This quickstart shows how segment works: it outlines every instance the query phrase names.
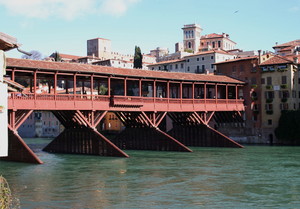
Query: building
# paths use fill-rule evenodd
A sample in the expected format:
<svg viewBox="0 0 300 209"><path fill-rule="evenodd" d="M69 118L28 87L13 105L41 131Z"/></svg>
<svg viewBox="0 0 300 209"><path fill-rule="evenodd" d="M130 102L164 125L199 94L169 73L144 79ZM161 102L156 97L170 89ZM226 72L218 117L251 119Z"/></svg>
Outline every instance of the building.
<svg viewBox="0 0 300 209"><path fill-rule="evenodd" d="M187 24L182 28L183 32L183 50L189 52L196 53L199 51L200 47L200 41L202 29L199 24Z"/></svg>
<svg viewBox="0 0 300 209"><path fill-rule="evenodd" d="M1 131L0 144L0 157L4 157L8 155L8 128L7 130L8 124L8 115L7 108L8 104L7 100L8 94L8 88L7 83L4 82L4 77L6 73L6 62L5 51L20 47L19 46L18 42L17 44L17 39L4 33L0 32L0 127Z"/></svg>
<svg viewBox="0 0 300 209"><path fill-rule="evenodd" d="M215 69L215 68L214 64L217 62L221 62L226 60L235 58L235 55L229 53L225 51L219 50L210 50L212 51L208 51L198 52L198 53L186 56L180 59L171 60L167 61L159 62L155 64L148 65L149 70L161 70L173 72L177 72L198 73L214 73Z"/></svg>
<svg viewBox="0 0 300 209"><path fill-rule="evenodd" d="M49 137L51 138L56 137L62 132L64 128L63 127L57 118L49 111L36 111L32 113L20 127L18 130L18 134L19 133L21 137L27 138L42 137L40 138Z"/></svg>
<svg viewBox="0 0 300 209"><path fill-rule="evenodd" d="M262 116L262 124L263 134L265 138L267 138L270 143L278 142L275 136L274 131L278 124L282 109L283 110L296 110L300 108L299 101L299 85L298 56L292 57L294 58L277 55L260 64L261 72L262 72L261 81L262 97L261 102L262 108L261 112Z"/></svg>
<svg viewBox="0 0 300 209"><path fill-rule="evenodd" d="M201 51L205 51L215 49L219 49L227 51L230 50L236 49L236 43L230 39L229 35L224 33L220 34L212 33L213 34L208 34L204 36L201 37L199 49Z"/></svg>
<svg viewBox="0 0 300 209"><path fill-rule="evenodd" d="M93 57L98 58L98 60L90 63L98 65L110 66L120 68L133 68L133 64L134 56L132 55L127 55L116 52L113 52L111 48L111 40L107 39L99 38L97 38L93 39L87 40L87 55ZM147 69L147 65L149 64L156 63L156 53L161 56L160 52L156 51L155 53L153 50L152 54L147 55L143 54L143 68L141 69Z"/></svg>
<svg viewBox="0 0 300 209"><path fill-rule="evenodd" d="M293 55L297 50L299 53L300 49L300 39L298 40L296 40L285 43L278 45L276 42L276 44L273 48L275 52L275 54L283 56L289 55Z"/></svg>

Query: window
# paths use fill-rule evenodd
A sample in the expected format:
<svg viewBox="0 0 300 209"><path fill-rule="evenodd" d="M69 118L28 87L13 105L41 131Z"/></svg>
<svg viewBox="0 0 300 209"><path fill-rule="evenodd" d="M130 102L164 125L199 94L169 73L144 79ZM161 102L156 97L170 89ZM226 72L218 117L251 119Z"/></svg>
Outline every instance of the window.
<svg viewBox="0 0 300 209"><path fill-rule="evenodd" d="M215 48L215 42L212 42L212 47Z"/></svg>
<svg viewBox="0 0 300 209"><path fill-rule="evenodd" d="M268 99L273 99L274 97L274 91L266 91L265 94L265 98Z"/></svg>
<svg viewBox="0 0 300 209"><path fill-rule="evenodd" d="M218 41L218 47L221 48L221 41Z"/></svg>
<svg viewBox="0 0 300 209"><path fill-rule="evenodd" d="M161 70L161 67L159 65L159 70Z"/></svg>
<svg viewBox="0 0 300 209"><path fill-rule="evenodd" d="M266 104L265 107L266 110L269 111L273 110L273 104Z"/></svg>
<svg viewBox="0 0 300 209"><path fill-rule="evenodd" d="M187 71L190 71L190 67L187 67Z"/></svg>
<svg viewBox="0 0 300 209"><path fill-rule="evenodd" d="M281 103L280 106L280 110L288 110L288 103Z"/></svg>
<svg viewBox="0 0 300 209"><path fill-rule="evenodd" d="M212 65L211 63L211 69L215 68L214 67L213 63Z"/></svg>
<svg viewBox="0 0 300 209"><path fill-rule="evenodd" d="M289 95L289 91L279 91L279 98L286 99L284 98L289 98L290 96Z"/></svg>
<svg viewBox="0 0 300 209"><path fill-rule="evenodd" d="M182 69L184 66L182 62L181 67Z"/></svg>
<svg viewBox="0 0 300 209"><path fill-rule="evenodd" d="M287 84L287 76L283 76L281 77L282 83L283 84Z"/></svg>
<svg viewBox="0 0 300 209"><path fill-rule="evenodd" d="M175 67L175 69L178 69L178 64L176 64Z"/></svg>
<svg viewBox="0 0 300 209"><path fill-rule="evenodd" d="M272 125L272 119L269 119L268 121L268 125Z"/></svg>
<svg viewBox="0 0 300 209"><path fill-rule="evenodd" d="M205 60L204 56L203 58L202 56L202 61Z"/></svg>
<svg viewBox="0 0 300 209"><path fill-rule="evenodd" d="M188 48L192 48L191 42L188 43Z"/></svg>
<svg viewBox="0 0 300 209"><path fill-rule="evenodd" d="M267 77L267 85L272 85L272 77Z"/></svg>
<svg viewBox="0 0 300 209"><path fill-rule="evenodd" d="M244 70L244 65L240 65L240 72L243 72Z"/></svg>
<svg viewBox="0 0 300 209"><path fill-rule="evenodd" d="M265 78L262 78L261 80L261 84L265 84Z"/></svg>
<svg viewBox="0 0 300 209"><path fill-rule="evenodd" d="M205 65L202 65L202 72L206 71L205 70Z"/></svg>
<svg viewBox="0 0 300 209"><path fill-rule="evenodd" d="M191 60L187 59L187 63L188 62Z"/></svg>
<svg viewBox="0 0 300 209"><path fill-rule="evenodd" d="M172 70L172 65L171 66L170 64L169 69Z"/></svg>
<svg viewBox="0 0 300 209"><path fill-rule="evenodd" d="M232 66L232 72L236 72L236 66Z"/></svg>
<svg viewBox="0 0 300 209"><path fill-rule="evenodd" d="M214 59L214 56L211 56L211 59Z"/></svg>
<svg viewBox="0 0 300 209"><path fill-rule="evenodd" d="M197 61L199 61L199 58L197 58Z"/></svg>
<svg viewBox="0 0 300 209"><path fill-rule="evenodd" d="M252 77L251 80L251 84L257 84L256 77Z"/></svg>

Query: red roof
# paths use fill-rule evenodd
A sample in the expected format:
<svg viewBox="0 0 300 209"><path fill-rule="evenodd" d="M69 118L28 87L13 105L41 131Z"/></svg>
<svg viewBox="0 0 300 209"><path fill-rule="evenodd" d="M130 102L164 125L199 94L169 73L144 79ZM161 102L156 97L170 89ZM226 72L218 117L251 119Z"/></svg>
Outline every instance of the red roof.
<svg viewBox="0 0 300 209"><path fill-rule="evenodd" d="M174 60L170 60L154 63L152 63L148 66L153 66L165 64L174 63L180 62L184 62L186 60L181 59L178 59Z"/></svg>
<svg viewBox="0 0 300 209"><path fill-rule="evenodd" d="M117 68L105 66L92 65L86 64L73 63L59 62L54 62L34 60L21 59L11 58L7 58L7 69L11 68L34 69L38 69L48 71L60 71L75 72L90 73L106 75L115 75L129 77L150 78L154 78L171 80L194 81L203 81L216 82L231 83L244 84L244 82L225 76L219 75L213 75L197 74L187 73L167 72L161 71L141 70L135 69Z"/></svg>
<svg viewBox="0 0 300 209"><path fill-rule="evenodd" d="M81 56L71 55L67 54L63 54L59 53L60 57L62 58L74 60L78 60L76 59L83 57Z"/></svg>
<svg viewBox="0 0 300 209"><path fill-rule="evenodd" d="M279 45L273 46L274 50L276 48L281 48L291 46L295 46L300 45L300 39L296 40L285 43Z"/></svg>
<svg viewBox="0 0 300 209"><path fill-rule="evenodd" d="M211 33L213 34L208 34L201 37L201 39L205 39L216 38L221 38L225 37L221 34Z"/></svg>
<svg viewBox="0 0 300 209"><path fill-rule="evenodd" d="M249 57L244 57L233 59L228 60L221 62L215 63L215 65L226 63L236 62L240 61L249 60L258 59L258 56L251 56Z"/></svg>
<svg viewBox="0 0 300 209"><path fill-rule="evenodd" d="M226 51L220 50L212 50L208 51L202 51L195 54L189 55L184 57L191 57L200 55L211 54L217 53L222 54L232 55L232 54Z"/></svg>
<svg viewBox="0 0 300 209"><path fill-rule="evenodd" d="M286 57L281 56L277 55L275 55L275 56L269 59L264 62L263 62L259 65L263 66L268 65L283 64L289 64L294 62Z"/></svg>

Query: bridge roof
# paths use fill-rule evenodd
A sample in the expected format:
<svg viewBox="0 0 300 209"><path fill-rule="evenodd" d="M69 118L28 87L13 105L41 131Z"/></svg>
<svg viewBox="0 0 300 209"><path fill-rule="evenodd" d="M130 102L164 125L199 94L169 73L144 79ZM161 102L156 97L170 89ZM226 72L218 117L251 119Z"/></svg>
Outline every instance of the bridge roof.
<svg viewBox="0 0 300 209"><path fill-rule="evenodd" d="M111 67L86 64L72 63L58 62L44 61L24 59L7 58L7 68L11 68L32 69L38 69L46 71L53 71L76 72L93 73L97 74L112 75L116 75L128 77L150 78L154 78L170 80L195 81L205 81L214 82L227 83L244 84L244 82L231 78L227 76L220 75L184 73L172 72L168 72L147 70L129 69Z"/></svg>

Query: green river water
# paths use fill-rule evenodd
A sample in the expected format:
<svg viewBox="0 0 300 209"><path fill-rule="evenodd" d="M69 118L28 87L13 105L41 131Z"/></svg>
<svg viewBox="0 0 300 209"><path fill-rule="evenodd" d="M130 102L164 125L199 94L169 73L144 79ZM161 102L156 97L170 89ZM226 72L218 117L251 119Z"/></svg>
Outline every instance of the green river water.
<svg viewBox="0 0 300 209"><path fill-rule="evenodd" d="M36 209L45 208L142 208L257 208L300 208L300 147L252 146L247 146L243 149L225 148L199 148L191 147L194 153L172 152L137 151L126 151L131 158L121 158L78 155L51 154L40 151L41 145L45 145L50 141L46 139L25 139L45 163L41 165L35 165L0 161L0 174L6 178L11 188L13 194L20 202L21 208L32 208Z"/></svg>

